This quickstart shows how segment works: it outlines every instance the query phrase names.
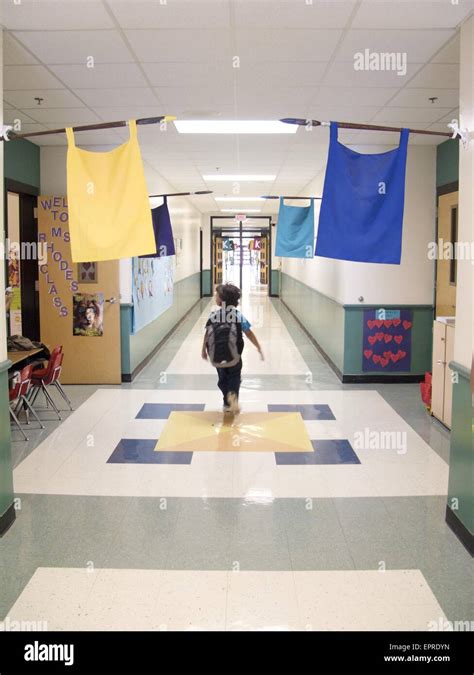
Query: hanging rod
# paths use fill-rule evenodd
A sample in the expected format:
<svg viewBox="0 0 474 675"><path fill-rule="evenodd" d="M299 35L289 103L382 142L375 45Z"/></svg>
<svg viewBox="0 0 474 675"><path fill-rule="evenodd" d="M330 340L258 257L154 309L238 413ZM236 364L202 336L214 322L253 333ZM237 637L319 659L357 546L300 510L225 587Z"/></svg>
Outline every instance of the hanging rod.
<svg viewBox="0 0 474 675"><path fill-rule="evenodd" d="M278 196L268 195L266 196L262 196L261 199L270 199L274 200L284 198L282 199L293 200L307 200L311 199L320 200L322 199L322 197L312 196Z"/></svg>
<svg viewBox="0 0 474 675"><path fill-rule="evenodd" d="M122 121L109 122L78 126L72 127L73 132L115 128L127 126L128 122L126 119ZM8 141L24 138L57 134L66 132L65 128L20 134L16 134L10 130L7 133L8 137ZM176 117L172 116L163 115L161 116L136 119L136 125L149 125L176 120ZM2 134L0 141L5 141L5 138Z"/></svg>
<svg viewBox="0 0 474 675"><path fill-rule="evenodd" d="M383 126L364 124L341 122L337 122L339 128L381 131L401 132L403 128L395 127ZM309 124L312 126L329 126L330 122L324 122L316 120L307 120L299 118L284 118L279 120L284 123L293 124L301 126L308 126ZM418 134L442 136L452 138L453 134L450 132L439 132L426 130L412 129L407 130L412 134Z"/></svg>
<svg viewBox="0 0 474 675"><path fill-rule="evenodd" d="M182 196L199 195L203 195L212 194L213 192L214 191L209 191L207 190L205 191L186 192L176 193L159 194L155 195L149 195L150 198L167 197Z"/></svg>

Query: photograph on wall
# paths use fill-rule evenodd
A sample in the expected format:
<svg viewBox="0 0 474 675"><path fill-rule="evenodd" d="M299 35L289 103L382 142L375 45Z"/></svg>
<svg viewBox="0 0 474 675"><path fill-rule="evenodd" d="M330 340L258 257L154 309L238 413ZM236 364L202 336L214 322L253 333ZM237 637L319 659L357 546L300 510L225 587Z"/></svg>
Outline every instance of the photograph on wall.
<svg viewBox="0 0 474 675"><path fill-rule="evenodd" d="M133 276L132 292L133 296L133 332L135 333L142 328L152 322L173 305L174 266L174 256L158 258L133 258L132 272Z"/></svg>
<svg viewBox="0 0 474 675"><path fill-rule="evenodd" d="M413 310L391 309L364 310L362 368L363 372L409 372L411 368L411 337L413 322Z"/></svg>
<svg viewBox="0 0 474 675"><path fill-rule="evenodd" d="M103 335L104 296L102 293L90 294L82 294L73 294L73 336L99 337Z"/></svg>
<svg viewBox="0 0 474 675"><path fill-rule="evenodd" d="M77 279L79 283L98 283L98 262L81 262L77 264Z"/></svg>

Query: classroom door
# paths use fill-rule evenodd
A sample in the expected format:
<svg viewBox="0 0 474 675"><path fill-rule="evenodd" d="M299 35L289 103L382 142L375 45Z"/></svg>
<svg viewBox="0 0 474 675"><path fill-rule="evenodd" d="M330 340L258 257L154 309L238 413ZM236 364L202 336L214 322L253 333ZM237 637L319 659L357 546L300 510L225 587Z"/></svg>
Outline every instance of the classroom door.
<svg viewBox="0 0 474 675"><path fill-rule="evenodd" d="M40 316L41 341L48 345L50 349L57 345L63 345L64 357L61 381L66 384L119 384L121 379L120 295L119 282L119 260L94 263L72 263L69 234L67 202L65 197L39 196L38 201L38 232L39 244L49 248L39 251L47 256L39 264Z"/></svg>
<svg viewBox="0 0 474 675"><path fill-rule="evenodd" d="M444 245L451 243L453 248L457 241L458 217L458 191L442 195L438 199L438 250L436 292L436 316L454 316L456 312L456 260L454 255L451 259L443 255Z"/></svg>

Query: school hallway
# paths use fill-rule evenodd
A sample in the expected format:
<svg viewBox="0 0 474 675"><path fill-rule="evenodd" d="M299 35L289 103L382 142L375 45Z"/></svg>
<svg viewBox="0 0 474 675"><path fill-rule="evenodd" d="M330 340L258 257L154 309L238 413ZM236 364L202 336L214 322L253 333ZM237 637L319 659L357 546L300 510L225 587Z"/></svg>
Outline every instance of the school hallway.
<svg viewBox="0 0 474 675"><path fill-rule="evenodd" d="M16 523L1 540L0 620L46 622L48 630L450 630L455 622L471 622L473 576L471 556L445 522L448 476L449 432L426 413L416 384L342 384L282 302L257 290L243 295L242 310L262 344L265 362L247 340L245 347L240 416L224 417L214 369L200 358L203 329L213 303L207 297L197 304L132 383L108 387L66 386L75 409L60 422L49 421L44 432L29 431L31 442L13 441L14 481L18 512Z"/></svg>

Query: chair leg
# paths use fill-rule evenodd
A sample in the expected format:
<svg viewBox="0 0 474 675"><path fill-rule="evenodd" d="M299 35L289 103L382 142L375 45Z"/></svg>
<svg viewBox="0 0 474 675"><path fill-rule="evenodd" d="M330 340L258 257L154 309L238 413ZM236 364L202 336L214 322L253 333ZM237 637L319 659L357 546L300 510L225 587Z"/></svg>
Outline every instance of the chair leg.
<svg viewBox="0 0 474 675"><path fill-rule="evenodd" d="M11 407L10 408L10 414L19 430L23 436L25 441L29 440L22 428L17 417Z"/></svg>
<svg viewBox="0 0 474 675"><path fill-rule="evenodd" d="M57 389L62 397L68 405L71 411L73 411L72 403L71 402L66 393L64 389L59 381L55 381L54 384Z"/></svg>
<svg viewBox="0 0 474 675"><path fill-rule="evenodd" d="M26 397L23 397L25 406L25 409L28 409L32 414L43 430L45 428L38 416L36 412Z"/></svg>
<svg viewBox="0 0 474 675"><path fill-rule="evenodd" d="M60 413L51 396L47 390L47 388L42 382L42 389L47 401L49 402L61 421L61 418L62 420Z"/></svg>

